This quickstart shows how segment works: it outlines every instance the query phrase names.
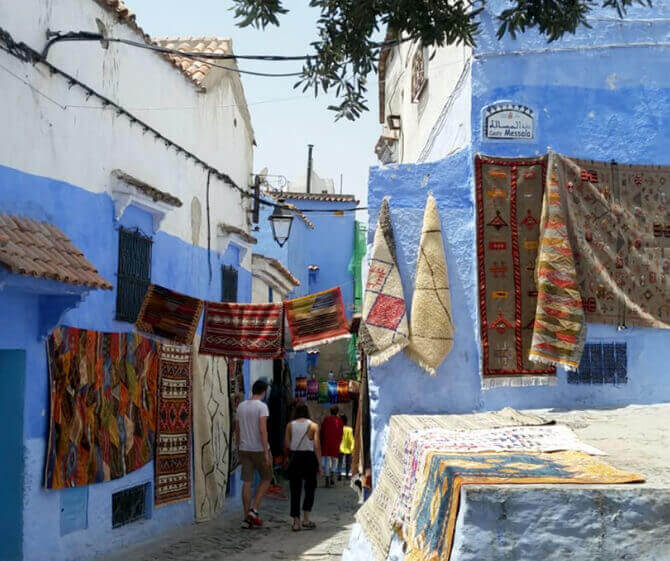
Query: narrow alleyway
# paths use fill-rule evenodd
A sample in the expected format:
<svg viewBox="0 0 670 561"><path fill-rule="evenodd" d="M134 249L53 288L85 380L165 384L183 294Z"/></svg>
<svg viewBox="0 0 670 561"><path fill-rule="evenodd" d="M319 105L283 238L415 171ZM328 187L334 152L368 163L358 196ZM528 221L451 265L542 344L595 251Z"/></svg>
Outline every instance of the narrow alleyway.
<svg viewBox="0 0 670 561"><path fill-rule="evenodd" d="M257 561L274 560L297 561L339 561L348 541L350 532L358 506L355 492L343 480L333 489L318 488L312 520L317 524L316 530L295 532L291 531L288 499L266 499L262 505L261 514L265 523L264 527L252 530L240 529L240 509L231 507L218 519L208 523L189 526L162 537L156 541L123 551L111 557L102 558L106 561ZM284 494L288 497L287 487Z"/></svg>

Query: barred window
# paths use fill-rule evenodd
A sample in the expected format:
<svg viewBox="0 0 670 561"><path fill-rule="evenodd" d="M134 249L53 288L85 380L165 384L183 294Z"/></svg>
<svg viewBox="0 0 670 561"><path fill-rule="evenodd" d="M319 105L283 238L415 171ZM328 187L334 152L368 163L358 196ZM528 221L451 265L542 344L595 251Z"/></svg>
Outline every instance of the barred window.
<svg viewBox="0 0 670 561"><path fill-rule="evenodd" d="M116 310L116 319L122 321L135 322L150 282L151 270L152 240L139 232L121 228L119 232L119 250Z"/></svg>
<svg viewBox="0 0 670 561"><path fill-rule="evenodd" d="M237 302L238 300L237 292L238 284L238 272L236 268L232 266L222 266L222 296L221 298L222 302Z"/></svg>
<svg viewBox="0 0 670 561"><path fill-rule="evenodd" d="M419 100L427 82L427 56L426 49L422 47L418 47L414 55L412 62L411 90L412 102L416 104Z"/></svg>
<svg viewBox="0 0 670 561"><path fill-rule="evenodd" d="M568 384L610 384L615 385L627 383L627 343L587 343L584 348L578 371L568 371Z"/></svg>
<svg viewBox="0 0 670 561"><path fill-rule="evenodd" d="M147 499L150 493L151 487L150 483L145 483L117 492L112 495L112 527L117 528L135 521L143 519L150 518L151 514Z"/></svg>

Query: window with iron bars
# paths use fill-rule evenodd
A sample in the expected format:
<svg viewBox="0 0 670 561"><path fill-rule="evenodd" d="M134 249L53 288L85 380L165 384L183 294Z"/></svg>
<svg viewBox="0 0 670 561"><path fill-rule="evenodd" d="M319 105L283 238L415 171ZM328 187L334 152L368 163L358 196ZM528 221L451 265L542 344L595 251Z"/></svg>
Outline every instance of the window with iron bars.
<svg viewBox="0 0 670 561"><path fill-rule="evenodd" d="M119 232L119 250L117 284L116 315L117 320L134 323L136 320L151 279L151 265L152 243L151 238L145 236L138 231L121 228Z"/></svg>
<svg viewBox="0 0 670 561"><path fill-rule="evenodd" d="M238 296L237 297L238 281L238 272L236 268L232 266L222 266L222 294L221 298L222 302L237 302Z"/></svg>
<svg viewBox="0 0 670 561"><path fill-rule="evenodd" d="M595 342L585 344L578 371L568 371L568 384L606 384L619 385L628 383L627 370L627 343L601 342Z"/></svg>

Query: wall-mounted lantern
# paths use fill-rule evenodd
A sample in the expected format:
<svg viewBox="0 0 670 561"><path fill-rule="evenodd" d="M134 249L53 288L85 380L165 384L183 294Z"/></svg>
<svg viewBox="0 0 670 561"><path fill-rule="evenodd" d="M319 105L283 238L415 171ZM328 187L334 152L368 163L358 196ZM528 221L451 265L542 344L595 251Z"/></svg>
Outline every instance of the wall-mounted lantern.
<svg viewBox="0 0 670 561"><path fill-rule="evenodd" d="M281 247L285 244L289 237L293 220L293 215L287 206L282 205L283 201L281 198L279 201L279 205L275 206L273 212L269 218L271 225L273 236L278 245Z"/></svg>

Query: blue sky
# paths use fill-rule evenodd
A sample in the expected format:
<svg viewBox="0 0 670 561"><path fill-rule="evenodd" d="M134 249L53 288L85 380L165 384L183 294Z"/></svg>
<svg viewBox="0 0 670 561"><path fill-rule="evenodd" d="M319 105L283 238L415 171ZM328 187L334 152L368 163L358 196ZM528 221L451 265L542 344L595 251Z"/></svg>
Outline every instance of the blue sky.
<svg viewBox="0 0 670 561"><path fill-rule="evenodd" d="M369 111L356 122L334 121L334 114L326 108L335 100L331 95L317 97L293 88L296 78L263 78L243 75L242 79L258 144L255 154L254 172L268 166L270 173L285 175L290 179L306 173L306 144L314 144L314 166L320 176L334 178L337 187L343 173L343 192L356 194L362 202L366 202L368 167L377 163L372 149L380 133L376 75L369 84ZM128 0L129 7L136 12L139 24L152 36L219 36L232 38L234 51L238 54L262 54L301 55L310 52L309 43L316 39L316 20L319 14L303 0L288 0L283 3L292 11L281 18L281 27L262 30L236 27L230 8L233 2L223 0ZM301 62L261 62L239 61L240 68L267 72L291 72L300 70Z"/></svg>

